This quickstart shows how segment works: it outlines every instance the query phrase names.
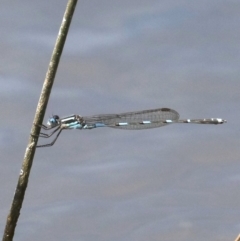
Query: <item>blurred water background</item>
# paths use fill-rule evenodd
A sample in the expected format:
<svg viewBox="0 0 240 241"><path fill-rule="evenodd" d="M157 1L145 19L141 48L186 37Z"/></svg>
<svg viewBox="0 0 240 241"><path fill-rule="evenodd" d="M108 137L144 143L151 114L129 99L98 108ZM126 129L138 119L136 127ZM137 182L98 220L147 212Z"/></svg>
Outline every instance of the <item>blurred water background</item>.
<svg viewBox="0 0 240 241"><path fill-rule="evenodd" d="M91 0L78 2L60 64L46 114L45 121L53 114L63 116L71 114L87 115L116 113L163 107L173 108L179 112L182 118L203 118L216 117L228 119L228 123L223 125L177 125L142 131L125 131L108 128L80 131L64 131L54 146L50 148L37 149L23 206L16 230L14 241L67 240L103 241L204 240L233 240L240 231L240 148L239 106L240 98L239 64L240 60L240 1L234 0L121 0ZM16 185L40 92L67 1L57 0L46 1L24 0L20 1L2 1L0 10L1 50L0 65L0 151L1 155L0 182L0 233L3 232Z"/></svg>

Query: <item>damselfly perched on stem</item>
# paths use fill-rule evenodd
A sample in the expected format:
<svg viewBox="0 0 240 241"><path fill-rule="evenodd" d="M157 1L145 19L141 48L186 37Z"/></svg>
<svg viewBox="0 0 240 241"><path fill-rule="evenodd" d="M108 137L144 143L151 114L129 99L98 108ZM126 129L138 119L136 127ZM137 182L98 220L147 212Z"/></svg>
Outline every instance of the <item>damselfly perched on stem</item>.
<svg viewBox="0 0 240 241"><path fill-rule="evenodd" d="M108 127L127 130L138 130L161 127L167 125L175 123L179 123L208 124L222 124L227 122L226 120L219 118L197 119L179 119L180 116L177 111L167 108L159 108L161 109L156 109L133 112L130 112L118 114L109 114L90 116L83 117L79 115L73 115L61 118L57 115L53 115L47 122L47 126L41 124L41 128L48 131L54 130L48 134L44 133L40 133L39 137L48 138L57 133L53 141L50 143L42 145L38 145L37 147L48 147L54 145L62 130L67 129L79 129L81 130L92 129L100 127Z"/></svg>

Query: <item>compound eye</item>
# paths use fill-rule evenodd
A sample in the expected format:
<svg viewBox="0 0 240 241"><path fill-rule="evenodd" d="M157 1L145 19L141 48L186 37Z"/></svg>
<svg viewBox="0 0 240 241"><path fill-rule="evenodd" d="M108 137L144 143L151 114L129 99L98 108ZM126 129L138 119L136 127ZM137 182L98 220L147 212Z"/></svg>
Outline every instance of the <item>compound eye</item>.
<svg viewBox="0 0 240 241"><path fill-rule="evenodd" d="M60 120L59 116L55 115L53 116L49 119L47 124L52 127L53 127L58 125L59 118Z"/></svg>
<svg viewBox="0 0 240 241"><path fill-rule="evenodd" d="M53 117L52 118L56 120L59 120L60 119L58 115L53 115Z"/></svg>

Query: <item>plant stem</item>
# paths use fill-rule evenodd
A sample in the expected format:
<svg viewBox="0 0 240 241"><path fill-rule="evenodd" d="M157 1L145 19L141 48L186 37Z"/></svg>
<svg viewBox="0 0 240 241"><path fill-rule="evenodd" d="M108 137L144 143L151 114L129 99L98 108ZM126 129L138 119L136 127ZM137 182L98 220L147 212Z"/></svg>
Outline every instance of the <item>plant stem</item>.
<svg viewBox="0 0 240 241"><path fill-rule="evenodd" d="M60 59L70 25L72 18L77 2L77 0L69 0L64 15L63 19L54 48L46 75L42 90L39 101L37 107L34 120L32 127L28 145L26 149L23 162L14 196L7 220L2 241L12 241L14 235L15 229L19 216L28 182L29 177L34 156L37 142L40 131L39 125L42 123L51 91L54 81Z"/></svg>

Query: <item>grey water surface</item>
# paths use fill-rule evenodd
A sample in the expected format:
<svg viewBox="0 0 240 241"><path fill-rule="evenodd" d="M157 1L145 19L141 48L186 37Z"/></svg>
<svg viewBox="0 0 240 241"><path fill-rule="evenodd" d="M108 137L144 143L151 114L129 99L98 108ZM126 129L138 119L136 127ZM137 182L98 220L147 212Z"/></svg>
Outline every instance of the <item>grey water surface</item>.
<svg viewBox="0 0 240 241"><path fill-rule="evenodd" d="M177 124L155 129L138 131L126 131L107 128L87 130L63 131L54 147L37 149L23 206L14 237L16 241L44 240L71 241L76 240L93 241L105 241L208 240L212 241L233 240L240 231L240 83L240 1L234 0L122 0L91 0L78 2L53 88L45 119L54 114L61 116L72 114L89 115L117 113L164 107L168 107L177 110L183 118L206 118L215 117L227 119L228 123L223 125L199 125ZM3 232L16 185L40 92L67 1L58 0L46 1L2 1L0 11L0 54L0 151L1 155L0 166L0 234ZM49 140L39 140L43 143Z"/></svg>

